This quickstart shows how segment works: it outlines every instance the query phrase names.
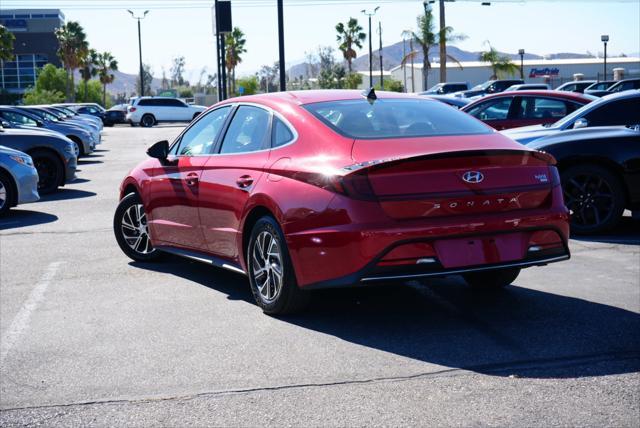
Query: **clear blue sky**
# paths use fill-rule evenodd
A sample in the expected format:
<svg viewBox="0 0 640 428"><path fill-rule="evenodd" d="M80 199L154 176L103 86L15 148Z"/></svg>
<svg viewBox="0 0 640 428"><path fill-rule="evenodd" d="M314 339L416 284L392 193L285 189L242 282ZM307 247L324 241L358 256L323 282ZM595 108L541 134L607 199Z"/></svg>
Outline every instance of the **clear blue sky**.
<svg viewBox="0 0 640 428"><path fill-rule="evenodd" d="M481 6L479 2L459 1L447 4L447 24L453 26L456 32L467 34L468 39L456 45L462 49L481 50L486 39L500 51L515 52L521 47L532 53L541 54L560 52L598 52L602 50L601 34L610 34L609 51L610 55L640 53L640 1L576 1L493 2L491 6ZM186 57L187 78L195 79L201 67L215 68L215 52L212 35L211 12L202 0L1 0L2 9L21 7L61 7L68 20L78 20L85 27L91 46L101 51L110 50L118 60L122 71L136 73L138 66L137 31L135 22L125 10L132 7L136 12L152 9L143 23L143 61L152 65L156 77L160 77L162 66L168 71L174 56L182 55ZM348 0L342 3L332 0L285 0L285 28L287 63L301 62L306 51L314 50L319 45L336 46L334 25L355 16L366 29L366 19L359 11L381 5L373 25L381 18L383 26L383 43L387 45L399 41L402 30L415 27L415 18L423 9L421 0L374 1ZM272 64L278 57L275 0L232 0L234 26L240 27L247 35L247 51L238 70L239 75L255 72L262 64Z"/></svg>

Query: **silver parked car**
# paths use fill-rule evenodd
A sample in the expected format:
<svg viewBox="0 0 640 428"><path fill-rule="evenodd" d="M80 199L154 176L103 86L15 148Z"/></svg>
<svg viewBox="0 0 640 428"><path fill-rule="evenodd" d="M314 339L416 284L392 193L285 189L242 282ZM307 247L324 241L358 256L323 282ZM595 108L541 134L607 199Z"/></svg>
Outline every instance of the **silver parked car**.
<svg viewBox="0 0 640 428"><path fill-rule="evenodd" d="M0 146L0 217L6 214L10 208L19 204L34 202L40 199L37 188L38 182L38 173L30 156L20 151L14 150L8 147Z"/></svg>

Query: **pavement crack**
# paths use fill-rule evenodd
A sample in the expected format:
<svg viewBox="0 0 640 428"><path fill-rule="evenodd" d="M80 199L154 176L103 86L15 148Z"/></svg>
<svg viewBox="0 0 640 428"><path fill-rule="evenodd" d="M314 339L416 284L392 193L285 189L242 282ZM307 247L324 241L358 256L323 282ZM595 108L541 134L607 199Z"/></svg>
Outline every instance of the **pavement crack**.
<svg viewBox="0 0 640 428"><path fill-rule="evenodd" d="M207 391L188 394L180 394L151 397L124 399L99 399L67 403L17 407L0 409L0 414L12 411L64 408L80 406L130 404L140 404L170 401L187 401L205 397L218 397L230 395L237 395L307 388L323 388L339 386L369 384L393 382L401 382L413 380L457 376L463 376L472 374L495 375L506 373L513 374L514 371L532 371L547 368L565 368L607 362L631 360L640 360L640 352L636 351L617 352L571 356L544 358L494 363L456 368L452 368L401 376L376 377L365 379L353 379L329 382L313 382L221 390L217 391Z"/></svg>

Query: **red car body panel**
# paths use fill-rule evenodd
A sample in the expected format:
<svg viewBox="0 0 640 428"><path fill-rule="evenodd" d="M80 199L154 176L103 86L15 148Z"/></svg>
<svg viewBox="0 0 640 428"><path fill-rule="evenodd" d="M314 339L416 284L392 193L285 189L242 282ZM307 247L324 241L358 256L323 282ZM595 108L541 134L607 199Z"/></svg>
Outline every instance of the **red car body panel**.
<svg viewBox="0 0 640 428"><path fill-rule="evenodd" d="M579 93L563 91L541 90L531 90L529 91L515 91L503 92L486 96L478 99L461 108L462 111L467 112L479 105L486 102L508 98L513 98L514 100L511 105L507 119L484 120L485 123L497 130L501 130L533 125L547 124L551 124L565 116L556 116L550 115L547 117L525 118L519 117L520 100L526 97L543 98L552 100L567 101L573 103L579 107L587 104L596 98L587 96ZM570 113L576 109L572 110L568 109L565 115Z"/></svg>
<svg viewBox="0 0 640 428"><path fill-rule="evenodd" d="M237 270L248 271L244 253L255 216L269 213L283 229L299 287L341 286L413 270L424 258L437 258L437 273L483 265L487 266L528 260L532 246L568 259L568 212L564 205L556 171L549 158L525 147L496 132L478 135L370 140L354 140L335 132L302 107L304 103L362 98L356 91L308 91L296 93L279 93L228 100L220 104L249 103L271 109L286 119L298 134L295 142L281 147L244 154L179 157L175 165L162 165L159 160L149 159L133 170L121 185L121 197L135 189L140 195L146 210L153 246L191 250L220 259ZM478 184L465 183L460 177L469 170L483 172L488 179ZM378 98L415 98L409 95L380 92Z"/></svg>

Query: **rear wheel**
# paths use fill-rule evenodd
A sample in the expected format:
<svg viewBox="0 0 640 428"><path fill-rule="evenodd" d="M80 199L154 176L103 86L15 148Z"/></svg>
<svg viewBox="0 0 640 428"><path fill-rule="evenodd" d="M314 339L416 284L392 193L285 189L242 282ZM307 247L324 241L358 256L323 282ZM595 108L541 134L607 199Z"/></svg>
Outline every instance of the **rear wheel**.
<svg viewBox="0 0 640 428"><path fill-rule="evenodd" d="M621 219L625 205L625 196L623 186L619 179L608 170L597 165L576 165L562 172L561 179L565 203L571 214L571 231L580 234L585 234L605 232L615 227Z"/></svg>
<svg viewBox="0 0 640 428"><path fill-rule="evenodd" d="M36 169L38 173L38 192L41 194L46 194L54 192L59 186L63 184L64 178L64 167L62 161L54 154L45 150L36 150L29 153L33 160Z"/></svg>
<svg viewBox="0 0 640 428"><path fill-rule="evenodd" d="M519 274L521 269L519 268L509 268L505 269L501 269L467 273L462 276L468 284L474 288L491 290L492 289L499 289L511 284L515 281Z"/></svg>
<svg viewBox="0 0 640 428"><path fill-rule="evenodd" d="M113 226L117 242L121 249L127 256L136 261L147 262L156 260L159 256L158 252L151 244L144 207L138 195L133 192L124 197L120 202L114 215Z"/></svg>
<svg viewBox="0 0 640 428"><path fill-rule="evenodd" d="M5 215L8 211L14 199L14 191L11 178L4 172L0 170L0 217Z"/></svg>
<svg viewBox="0 0 640 428"><path fill-rule="evenodd" d="M266 314L277 315L293 313L302 310L307 304L309 300L309 292L302 290L298 287L284 236L277 222L272 217L266 216L258 220L253 228L249 242L247 253L247 263L251 288L256 302Z"/></svg>
<svg viewBox="0 0 640 428"><path fill-rule="evenodd" d="M144 127L152 127L156 122L154 116L150 114L146 114L142 116L140 124Z"/></svg>

